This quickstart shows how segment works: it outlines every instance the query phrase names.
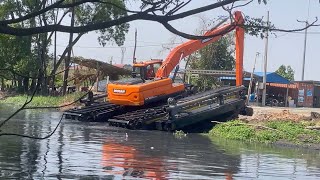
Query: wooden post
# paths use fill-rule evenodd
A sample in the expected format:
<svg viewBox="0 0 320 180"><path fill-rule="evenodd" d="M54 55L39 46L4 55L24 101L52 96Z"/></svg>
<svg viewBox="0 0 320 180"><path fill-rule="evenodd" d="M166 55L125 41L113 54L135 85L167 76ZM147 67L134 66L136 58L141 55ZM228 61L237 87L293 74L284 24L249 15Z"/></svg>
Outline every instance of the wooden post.
<svg viewBox="0 0 320 180"><path fill-rule="evenodd" d="M287 84L287 88L286 95L285 107L289 106L288 105L288 100L289 88L289 84Z"/></svg>
<svg viewBox="0 0 320 180"><path fill-rule="evenodd" d="M97 61L97 68L96 66L97 72L96 85L96 92L98 92L99 82L99 64Z"/></svg>
<svg viewBox="0 0 320 180"><path fill-rule="evenodd" d="M260 53L258 52L257 51L256 56L254 62L253 68L250 79L248 90L248 92L247 105L249 105L250 98L252 85L253 77L254 71L255 73L255 68L257 57L258 57Z"/></svg>

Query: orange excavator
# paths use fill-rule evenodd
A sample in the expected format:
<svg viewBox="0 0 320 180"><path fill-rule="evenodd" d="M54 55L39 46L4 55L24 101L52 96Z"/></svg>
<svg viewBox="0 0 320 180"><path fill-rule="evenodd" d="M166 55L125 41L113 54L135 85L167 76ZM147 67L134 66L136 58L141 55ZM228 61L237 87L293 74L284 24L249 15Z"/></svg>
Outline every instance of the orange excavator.
<svg viewBox="0 0 320 180"><path fill-rule="evenodd" d="M181 83L175 83L173 79L169 78L170 74L183 58L187 57L196 51L210 44L219 40L224 35L234 30L235 30L236 52L236 85L241 87L243 76L243 62L244 40L244 29L240 26L244 24L244 19L240 11L235 11L232 23L221 25L220 27L216 27L206 32L204 35L210 37L202 40L190 40L180 45L173 49L164 61L158 60L152 60L133 64L133 69L132 78L118 81L112 83L107 86L108 101L113 104L127 106L142 106L150 102L155 102L170 97L181 94L186 91L186 85Z"/></svg>

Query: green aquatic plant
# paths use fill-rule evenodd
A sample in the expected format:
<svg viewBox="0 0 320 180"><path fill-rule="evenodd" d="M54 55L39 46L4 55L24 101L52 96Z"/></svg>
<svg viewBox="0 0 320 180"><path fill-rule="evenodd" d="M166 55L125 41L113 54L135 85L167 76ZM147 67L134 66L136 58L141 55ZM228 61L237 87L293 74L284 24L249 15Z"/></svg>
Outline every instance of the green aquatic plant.
<svg viewBox="0 0 320 180"><path fill-rule="evenodd" d="M176 138L183 138L187 136L187 134L181 130L178 130L173 133Z"/></svg>
<svg viewBox="0 0 320 180"><path fill-rule="evenodd" d="M227 139L236 140L257 142L268 143L273 143L281 140L282 141L288 142L296 144L314 143L320 143L320 132L312 130L306 129L306 124L301 122L285 121L269 121L262 124L250 124L244 123L239 120L236 120L216 125L208 134L211 138L220 137Z"/></svg>

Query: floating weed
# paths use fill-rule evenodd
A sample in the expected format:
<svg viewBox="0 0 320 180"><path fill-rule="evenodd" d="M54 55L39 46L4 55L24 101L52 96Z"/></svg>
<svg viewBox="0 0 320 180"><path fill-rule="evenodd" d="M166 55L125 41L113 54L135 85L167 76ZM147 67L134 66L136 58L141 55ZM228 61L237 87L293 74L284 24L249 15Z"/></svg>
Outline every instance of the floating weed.
<svg viewBox="0 0 320 180"><path fill-rule="evenodd" d="M179 131L176 131L173 133L175 137L180 139L185 137L188 135L181 130L177 130Z"/></svg>

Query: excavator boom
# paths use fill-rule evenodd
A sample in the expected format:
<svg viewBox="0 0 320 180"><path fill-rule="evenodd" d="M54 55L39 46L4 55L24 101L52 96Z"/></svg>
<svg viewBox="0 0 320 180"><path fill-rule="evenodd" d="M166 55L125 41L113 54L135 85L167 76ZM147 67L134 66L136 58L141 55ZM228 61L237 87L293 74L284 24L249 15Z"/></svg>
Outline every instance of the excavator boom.
<svg viewBox="0 0 320 180"><path fill-rule="evenodd" d="M236 76L237 86L242 85L243 57L244 35L244 31L241 27L244 21L241 12L237 11L234 18L236 20L232 23L228 24L221 27L210 30L203 35L206 36L213 36L207 39L199 40L191 40L178 46L172 50L157 72L156 74L156 78L167 78L172 71L180 61L182 59L190 55L196 51L206 46L211 43L218 41L222 36L236 29L236 72L237 72Z"/></svg>
<svg viewBox="0 0 320 180"><path fill-rule="evenodd" d="M141 68L142 79L137 79L115 82L111 84L108 84L108 101L114 104L129 106L141 106L147 104L161 101L171 97L185 93L186 89L185 84L179 83L174 83L172 79L168 77L172 71L179 63L181 59L190 55L196 51L208 45L209 44L219 40L222 36L236 29L236 80L237 86L242 85L243 65L244 32L241 26L244 21L241 12L237 11L234 15L233 21L230 23L210 30L203 35L208 37L207 39L197 40L191 40L184 43L173 49L172 51L161 65L156 72L155 76L149 75L144 77L144 74L149 74L148 68L144 70ZM142 63L142 67L146 65ZM147 78L151 76L155 78Z"/></svg>

